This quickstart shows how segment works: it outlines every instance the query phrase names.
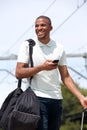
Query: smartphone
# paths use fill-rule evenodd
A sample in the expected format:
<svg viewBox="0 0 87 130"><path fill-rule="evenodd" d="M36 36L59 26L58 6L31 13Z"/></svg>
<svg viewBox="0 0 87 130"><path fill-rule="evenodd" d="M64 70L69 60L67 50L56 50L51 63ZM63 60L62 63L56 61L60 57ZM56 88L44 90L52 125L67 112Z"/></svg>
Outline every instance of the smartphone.
<svg viewBox="0 0 87 130"><path fill-rule="evenodd" d="M58 63L60 61L58 60L53 60L53 63Z"/></svg>

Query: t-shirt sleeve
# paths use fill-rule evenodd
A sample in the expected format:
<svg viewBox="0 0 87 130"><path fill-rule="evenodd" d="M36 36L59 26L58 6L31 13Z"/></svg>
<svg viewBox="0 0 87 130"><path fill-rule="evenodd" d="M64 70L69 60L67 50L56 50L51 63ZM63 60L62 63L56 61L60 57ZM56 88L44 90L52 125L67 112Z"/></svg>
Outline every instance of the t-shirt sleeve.
<svg viewBox="0 0 87 130"><path fill-rule="evenodd" d="M27 44L30 44L26 41L25 41L21 44L18 55L17 62L28 63L29 63L29 45Z"/></svg>
<svg viewBox="0 0 87 130"><path fill-rule="evenodd" d="M61 65L67 65L66 54L64 50L63 50L62 54L59 60L59 65L63 66Z"/></svg>

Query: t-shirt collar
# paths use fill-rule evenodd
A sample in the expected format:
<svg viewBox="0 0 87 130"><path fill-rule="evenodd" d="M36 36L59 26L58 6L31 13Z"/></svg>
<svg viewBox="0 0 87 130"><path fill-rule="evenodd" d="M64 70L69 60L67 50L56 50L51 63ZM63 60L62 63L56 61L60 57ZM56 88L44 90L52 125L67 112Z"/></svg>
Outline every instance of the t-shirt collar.
<svg viewBox="0 0 87 130"><path fill-rule="evenodd" d="M41 47L46 46L51 47L52 46L52 42L51 41L53 40L49 39L51 40L46 44L41 43L39 40L37 40L40 47L41 45Z"/></svg>

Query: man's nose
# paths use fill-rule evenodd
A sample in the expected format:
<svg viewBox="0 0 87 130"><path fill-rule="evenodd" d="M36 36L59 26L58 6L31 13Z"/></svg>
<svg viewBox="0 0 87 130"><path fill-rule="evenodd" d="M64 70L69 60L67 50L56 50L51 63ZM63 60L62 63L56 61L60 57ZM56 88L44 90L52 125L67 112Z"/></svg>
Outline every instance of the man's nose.
<svg viewBox="0 0 87 130"><path fill-rule="evenodd" d="M42 26L38 26L38 30L42 29Z"/></svg>

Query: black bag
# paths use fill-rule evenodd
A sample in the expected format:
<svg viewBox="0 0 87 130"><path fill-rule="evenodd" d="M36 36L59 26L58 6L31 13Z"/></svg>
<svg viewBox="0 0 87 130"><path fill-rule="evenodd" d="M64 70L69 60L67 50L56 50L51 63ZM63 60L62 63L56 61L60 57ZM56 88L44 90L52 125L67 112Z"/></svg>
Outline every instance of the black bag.
<svg viewBox="0 0 87 130"><path fill-rule="evenodd" d="M21 83L20 79L18 82L18 87L7 96L1 107L0 112L0 128L2 128L4 130L8 130L8 126L9 118L10 113L13 111L15 105L18 98L23 92L21 88L20 89Z"/></svg>
<svg viewBox="0 0 87 130"><path fill-rule="evenodd" d="M3 103L2 107L0 111L0 125L3 130L34 130L38 127L39 119L40 121L39 104L38 98L35 94L31 89L31 87L28 87L24 92L22 91L20 85L21 87L21 80L20 78L17 90L20 90L21 92L18 97L17 95L15 99L13 95L14 94L16 90L13 91L11 95L13 96L8 96L4 103ZM29 45L29 50L30 54L28 55L30 56L31 68L33 65L32 55L33 51L33 47L35 44L35 42L31 39L28 40L30 44ZM32 76L30 79L30 83L31 85ZM9 104L8 110L7 107L8 105L6 104ZM14 102L11 101L13 100ZM5 114L6 112L6 116Z"/></svg>
<svg viewBox="0 0 87 130"><path fill-rule="evenodd" d="M19 97L17 101L14 109L11 114L9 118L10 119L9 124L9 130L35 130L37 128L39 121L40 117L39 112L39 104L38 99L34 92L32 91L30 87L28 87L28 89L24 92L22 93L20 97Z"/></svg>

